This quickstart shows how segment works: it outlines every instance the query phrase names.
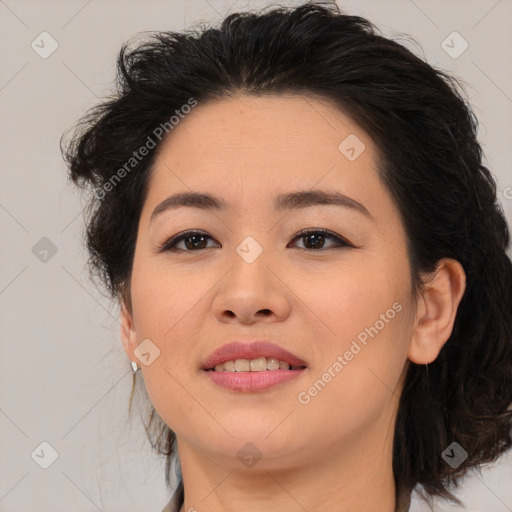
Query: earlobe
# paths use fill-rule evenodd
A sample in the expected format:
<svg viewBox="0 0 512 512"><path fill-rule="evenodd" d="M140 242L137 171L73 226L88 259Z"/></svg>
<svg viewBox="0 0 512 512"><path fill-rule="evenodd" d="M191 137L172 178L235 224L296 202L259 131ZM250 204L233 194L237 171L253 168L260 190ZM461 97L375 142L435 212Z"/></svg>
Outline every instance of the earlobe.
<svg viewBox="0 0 512 512"><path fill-rule="evenodd" d="M416 319L413 328L408 354L409 360L417 364L427 364L433 362L450 336L452 332L458 308L466 287L466 275L462 266L458 261L450 258L444 258L439 261L436 270L425 285L424 291L418 301Z"/></svg>
<svg viewBox="0 0 512 512"><path fill-rule="evenodd" d="M123 302L121 305L120 321L121 325L120 330L121 337L124 349L128 357L133 361L137 361L137 359L134 355L133 352L137 345L137 337L132 314Z"/></svg>

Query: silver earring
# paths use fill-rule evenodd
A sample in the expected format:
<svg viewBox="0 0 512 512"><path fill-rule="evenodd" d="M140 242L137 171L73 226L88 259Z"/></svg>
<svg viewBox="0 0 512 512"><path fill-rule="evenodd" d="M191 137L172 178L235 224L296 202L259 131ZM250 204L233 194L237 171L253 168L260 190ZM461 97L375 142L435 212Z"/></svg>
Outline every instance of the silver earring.
<svg viewBox="0 0 512 512"><path fill-rule="evenodd" d="M138 367L137 363L133 361L131 363L132 368L134 375L139 369L140 371L140 367Z"/></svg>

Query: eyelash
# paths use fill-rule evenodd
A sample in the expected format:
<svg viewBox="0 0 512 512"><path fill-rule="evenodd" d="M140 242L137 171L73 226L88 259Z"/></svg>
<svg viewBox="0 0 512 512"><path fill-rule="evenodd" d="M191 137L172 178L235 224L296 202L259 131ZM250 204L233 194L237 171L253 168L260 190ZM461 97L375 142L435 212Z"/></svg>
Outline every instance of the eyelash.
<svg viewBox="0 0 512 512"><path fill-rule="evenodd" d="M187 238L197 235L212 239L207 233L199 231L187 231L183 233L176 235L165 241L158 246L158 252L198 252L205 249L190 250L186 249L175 249L177 244ZM310 228L301 231L291 240L294 241L312 234L320 234L332 240L336 240L338 243L338 248L345 247L349 247L354 248L354 246L345 239L327 230ZM326 249L310 249L306 248L302 250L317 252L320 252L335 248L337 247L330 247Z"/></svg>

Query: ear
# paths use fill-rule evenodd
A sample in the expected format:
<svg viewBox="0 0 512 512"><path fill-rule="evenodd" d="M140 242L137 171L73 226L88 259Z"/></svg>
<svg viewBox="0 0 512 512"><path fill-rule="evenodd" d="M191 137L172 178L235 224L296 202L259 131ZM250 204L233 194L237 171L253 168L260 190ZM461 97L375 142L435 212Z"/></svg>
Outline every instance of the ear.
<svg viewBox="0 0 512 512"><path fill-rule="evenodd" d="M444 345L451 335L458 307L466 287L466 275L462 266L458 261L450 258L443 258L438 263L436 270L425 285L424 291L418 300L416 315L408 355L409 360L417 364L427 364L435 360Z"/></svg>
<svg viewBox="0 0 512 512"><path fill-rule="evenodd" d="M125 352L131 361L138 362L138 358L133 353L137 345L137 337L132 314L126 305L123 300L121 304L120 322L121 326L120 331L121 337Z"/></svg>

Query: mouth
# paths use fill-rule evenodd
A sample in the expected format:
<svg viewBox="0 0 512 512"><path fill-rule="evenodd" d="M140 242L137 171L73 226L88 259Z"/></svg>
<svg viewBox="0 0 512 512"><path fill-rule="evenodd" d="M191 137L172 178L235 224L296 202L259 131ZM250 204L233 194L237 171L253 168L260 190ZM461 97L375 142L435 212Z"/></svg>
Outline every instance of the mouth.
<svg viewBox="0 0 512 512"><path fill-rule="evenodd" d="M272 343L264 341L257 341L249 343L245 343L238 341L224 345L213 352L202 363L201 368L208 372L258 372L289 371L302 370L307 368L307 363L285 349Z"/></svg>
<svg viewBox="0 0 512 512"><path fill-rule="evenodd" d="M295 380L308 371L308 366L306 362L282 347L266 341L258 341L247 343L236 341L219 348L207 357L201 367L205 374L214 385L232 392L256 393L265 391Z"/></svg>

